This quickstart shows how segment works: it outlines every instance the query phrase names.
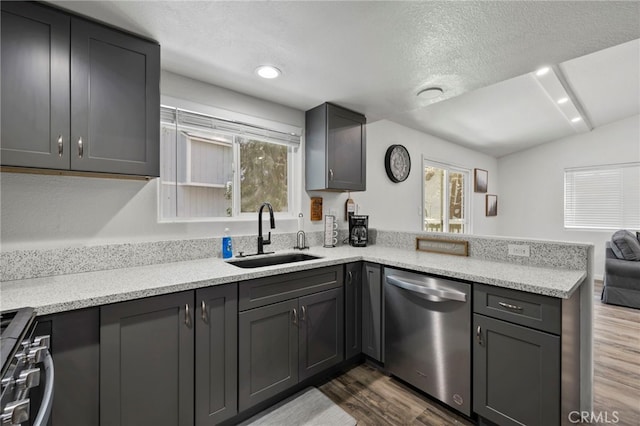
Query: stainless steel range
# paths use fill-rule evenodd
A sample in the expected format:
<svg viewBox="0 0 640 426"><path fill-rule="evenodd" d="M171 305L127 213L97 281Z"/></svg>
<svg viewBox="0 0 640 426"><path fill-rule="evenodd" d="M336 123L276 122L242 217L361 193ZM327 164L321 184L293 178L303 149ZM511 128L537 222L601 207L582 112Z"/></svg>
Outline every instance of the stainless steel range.
<svg viewBox="0 0 640 426"><path fill-rule="evenodd" d="M25 308L20 310L0 314L0 360L2 364L1 374L0 425L24 425L45 426L49 419L53 398L54 372L53 362L49 352L49 336L33 336L36 323L35 319L36 313L32 308ZM30 397L31 391L39 386L43 388L43 397L36 401Z"/></svg>
<svg viewBox="0 0 640 426"><path fill-rule="evenodd" d="M471 416L471 307L470 284L389 268L385 268L384 294L385 298L385 367L389 372L466 415Z"/></svg>

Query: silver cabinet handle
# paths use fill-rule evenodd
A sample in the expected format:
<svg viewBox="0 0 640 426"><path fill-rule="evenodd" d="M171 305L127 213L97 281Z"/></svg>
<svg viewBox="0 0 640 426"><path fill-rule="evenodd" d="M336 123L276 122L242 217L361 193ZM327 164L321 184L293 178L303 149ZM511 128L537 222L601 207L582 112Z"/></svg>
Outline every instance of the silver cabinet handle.
<svg viewBox="0 0 640 426"><path fill-rule="evenodd" d="M503 307L508 309L520 311L524 309L523 308L519 306L510 304L503 302L498 302L499 305Z"/></svg>
<svg viewBox="0 0 640 426"><path fill-rule="evenodd" d="M479 344L482 345L483 343L482 338L482 334L481 326L478 326L476 332L476 337Z"/></svg>
<svg viewBox="0 0 640 426"><path fill-rule="evenodd" d="M59 135L57 142L58 149L58 153L59 157L62 157L63 153L63 136L61 135Z"/></svg>
<svg viewBox="0 0 640 426"><path fill-rule="evenodd" d="M185 325L189 328L191 328L191 319L189 305L187 304L185 304L185 321L184 319Z"/></svg>
<svg viewBox="0 0 640 426"><path fill-rule="evenodd" d="M332 181L334 180L334 173L332 169L330 167L329 172L329 180Z"/></svg>
<svg viewBox="0 0 640 426"><path fill-rule="evenodd" d="M297 324L298 323L298 319L297 312L296 308L293 308L293 324Z"/></svg>
<svg viewBox="0 0 640 426"><path fill-rule="evenodd" d="M352 280L353 276L352 271L348 271L347 276L347 283L351 284L352 282Z"/></svg>
<svg viewBox="0 0 640 426"><path fill-rule="evenodd" d="M206 303L203 299L201 302L201 318L202 320L205 324L208 323L208 315Z"/></svg>
<svg viewBox="0 0 640 426"><path fill-rule="evenodd" d="M80 137L78 141L78 157L81 158L83 157L83 144L82 137Z"/></svg>
<svg viewBox="0 0 640 426"><path fill-rule="evenodd" d="M306 307L303 305L301 308L301 321L306 321Z"/></svg>

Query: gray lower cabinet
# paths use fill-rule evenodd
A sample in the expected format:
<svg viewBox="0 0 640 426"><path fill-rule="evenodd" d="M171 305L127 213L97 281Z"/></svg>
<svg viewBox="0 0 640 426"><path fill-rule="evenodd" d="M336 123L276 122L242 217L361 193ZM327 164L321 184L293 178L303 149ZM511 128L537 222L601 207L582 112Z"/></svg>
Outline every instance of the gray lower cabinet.
<svg viewBox="0 0 640 426"><path fill-rule="evenodd" d="M479 416L500 425L552 426L566 423L571 413L580 411L580 291L576 292L567 300L505 288L474 284L473 307L474 311L473 328L474 335L473 354L473 409Z"/></svg>
<svg viewBox="0 0 640 426"><path fill-rule="evenodd" d="M344 302L345 308L345 358L347 359L359 355L362 351L362 276L363 266L361 262L345 264Z"/></svg>
<svg viewBox="0 0 640 426"><path fill-rule="evenodd" d="M101 307L100 346L100 426L132 426L143 425L166 426L192 426L194 422L194 356L193 309L194 291L176 293L109 305Z"/></svg>
<svg viewBox="0 0 640 426"><path fill-rule="evenodd" d="M344 359L344 317L343 288L339 288L299 298L299 308L300 316L298 325L299 329L298 360L299 371L298 378L300 382L338 363Z"/></svg>
<svg viewBox="0 0 640 426"><path fill-rule="evenodd" d="M49 426L89 425L98 425L100 421L99 416L100 411L99 390L99 360L100 308L89 308L50 315L38 318L38 324L36 330L36 335L50 335L51 339L50 349L55 367L54 398ZM38 387L30 393L30 397L37 399L41 397L42 388ZM37 412L33 411L30 418L35 419Z"/></svg>
<svg viewBox="0 0 640 426"><path fill-rule="evenodd" d="M205 426L217 424L236 415L238 411L237 396L237 324L238 320L237 299L237 285L230 284L196 290L195 341L195 413L196 425Z"/></svg>
<svg viewBox="0 0 640 426"><path fill-rule="evenodd" d="M474 412L500 425L558 425L560 418L560 337L554 335L474 313L474 325L477 335L473 356L474 386Z"/></svg>
<svg viewBox="0 0 640 426"><path fill-rule="evenodd" d="M159 107L160 48L157 44L44 5L28 2L2 2L1 42L2 94L2 166L11 166L152 176L159 176Z"/></svg>
<svg viewBox="0 0 640 426"><path fill-rule="evenodd" d="M383 330L382 326L384 323L382 305L383 307L382 278L381 266L377 264L365 263L363 267L362 284L362 352L372 358L380 362L384 362L383 349L384 345L383 338Z"/></svg>
<svg viewBox="0 0 640 426"><path fill-rule="evenodd" d="M344 329L343 266L336 266L250 280L239 284L238 353L239 411L243 411L294 386L303 380L341 362L344 358Z"/></svg>
<svg viewBox="0 0 640 426"><path fill-rule="evenodd" d="M287 389L298 383L298 299L293 299L239 313L238 377L239 387L239 410L242 411Z"/></svg>

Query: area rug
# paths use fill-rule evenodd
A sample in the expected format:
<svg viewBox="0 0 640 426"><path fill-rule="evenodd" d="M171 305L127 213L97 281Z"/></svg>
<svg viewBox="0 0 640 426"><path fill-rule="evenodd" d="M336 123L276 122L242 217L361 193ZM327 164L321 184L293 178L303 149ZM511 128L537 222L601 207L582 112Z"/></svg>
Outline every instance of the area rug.
<svg viewBox="0 0 640 426"><path fill-rule="evenodd" d="M356 425L357 421L316 388L310 387L259 413L241 424L244 426L351 426Z"/></svg>

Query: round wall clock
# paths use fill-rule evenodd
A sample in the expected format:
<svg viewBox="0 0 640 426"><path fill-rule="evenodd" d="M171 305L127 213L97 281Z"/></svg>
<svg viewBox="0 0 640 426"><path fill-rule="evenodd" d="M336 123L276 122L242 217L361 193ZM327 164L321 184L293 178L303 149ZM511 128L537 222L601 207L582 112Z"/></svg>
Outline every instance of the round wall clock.
<svg viewBox="0 0 640 426"><path fill-rule="evenodd" d="M405 181L410 173L411 165L410 155L404 146L397 144L391 146L386 150L385 161L385 167L387 175L393 182L397 183Z"/></svg>

